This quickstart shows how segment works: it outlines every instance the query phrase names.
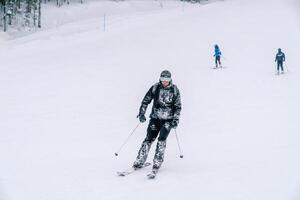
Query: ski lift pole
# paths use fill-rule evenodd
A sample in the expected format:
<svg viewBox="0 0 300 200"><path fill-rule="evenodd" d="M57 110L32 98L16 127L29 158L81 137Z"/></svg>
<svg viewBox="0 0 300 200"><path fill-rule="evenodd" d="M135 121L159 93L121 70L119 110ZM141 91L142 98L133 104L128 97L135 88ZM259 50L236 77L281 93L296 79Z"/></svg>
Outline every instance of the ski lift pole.
<svg viewBox="0 0 300 200"><path fill-rule="evenodd" d="M104 14L103 19L103 30L105 33L106 29L106 14Z"/></svg>

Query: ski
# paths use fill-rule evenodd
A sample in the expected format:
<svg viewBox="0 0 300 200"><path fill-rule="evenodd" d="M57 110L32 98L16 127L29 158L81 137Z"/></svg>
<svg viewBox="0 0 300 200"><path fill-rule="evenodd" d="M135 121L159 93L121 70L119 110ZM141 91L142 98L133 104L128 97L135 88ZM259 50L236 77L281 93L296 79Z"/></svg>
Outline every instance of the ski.
<svg viewBox="0 0 300 200"><path fill-rule="evenodd" d="M210 69L224 69L226 67L222 66L218 66L220 67L213 67Z"/></svg>
<svg viewBox="0 0 300 200"><path fill-rule="evenodd" d="M158 170L152 170L151 173L147 174L148 179L155 179L155 178L157 174Z"/></svg>
<svg viewBox="0 0 300 200"><path fill-rule="evenodd" d="M284 75L286 73L281 73L283 72L279 73L275 73L275 75L279 76L280 75Z"/></svg>
<svg viewBox="0 0 300 200"><path fill-rule="evenodd" d="M130 169L120 172L117 172L117 175L120 176L126 176L133 173L134 172L143 168L150 166L152 164L150 162L146 162L141 168L135 168L131 167Z"/></svg>

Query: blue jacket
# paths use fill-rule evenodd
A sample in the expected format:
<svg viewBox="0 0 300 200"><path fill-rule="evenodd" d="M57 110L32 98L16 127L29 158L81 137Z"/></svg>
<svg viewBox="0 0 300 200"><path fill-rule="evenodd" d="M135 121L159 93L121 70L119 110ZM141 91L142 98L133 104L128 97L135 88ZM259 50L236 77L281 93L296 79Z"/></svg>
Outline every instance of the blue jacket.
<svg viewBox="0 0 300 200"><path fill-rule="evenodd" d="M280 53L279 51L276 55L275 62L284 62L285 60L285 54L284 53L280 51Z"/></svg>
<svg viewBox="0 0 300 200"><path fill-rule="evenodd" d="M222 54L219 48L215 48L215 52L214 56L217 57L217 56L221 56Z"/></svg>

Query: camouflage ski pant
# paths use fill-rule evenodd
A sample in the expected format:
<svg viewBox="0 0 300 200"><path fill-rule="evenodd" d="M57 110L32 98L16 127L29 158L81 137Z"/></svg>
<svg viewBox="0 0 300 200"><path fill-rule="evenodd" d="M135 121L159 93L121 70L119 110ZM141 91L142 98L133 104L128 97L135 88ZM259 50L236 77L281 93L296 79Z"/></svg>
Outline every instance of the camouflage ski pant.
<svg viewBox="0 0 300 200"><path fill-rule="evenodd" d="M151 119L149 123L147 131L147 135L142 144L140 149L139 150L137 157L134 163L134 166L142 166L146 161L152 144L158 136L158 140L157 144L153 161L153 167L159 169L162 164L164 160L164 155L166 147L166 140L169 134L171 129L170 125L170 121L162 120Z"/></svg>

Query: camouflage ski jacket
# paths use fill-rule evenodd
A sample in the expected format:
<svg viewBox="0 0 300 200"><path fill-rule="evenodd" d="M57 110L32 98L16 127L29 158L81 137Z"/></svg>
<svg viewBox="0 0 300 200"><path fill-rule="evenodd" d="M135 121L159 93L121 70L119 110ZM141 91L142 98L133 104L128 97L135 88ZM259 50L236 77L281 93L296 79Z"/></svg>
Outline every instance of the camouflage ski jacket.
<svg viewBox="0 0 300 200"><path fill-rule="evenodd" d="M179 120L179 118L181 110L181 104L180 93L176 85L170 83L170 85L164 88L161 84L162 83L156 83L150 88L143 99L139 112L140 115L146 113L147 106L151 103L152 99L154 100L153 103L152 111L150 115L150 118L154 119L165 120Z"/></svg>

